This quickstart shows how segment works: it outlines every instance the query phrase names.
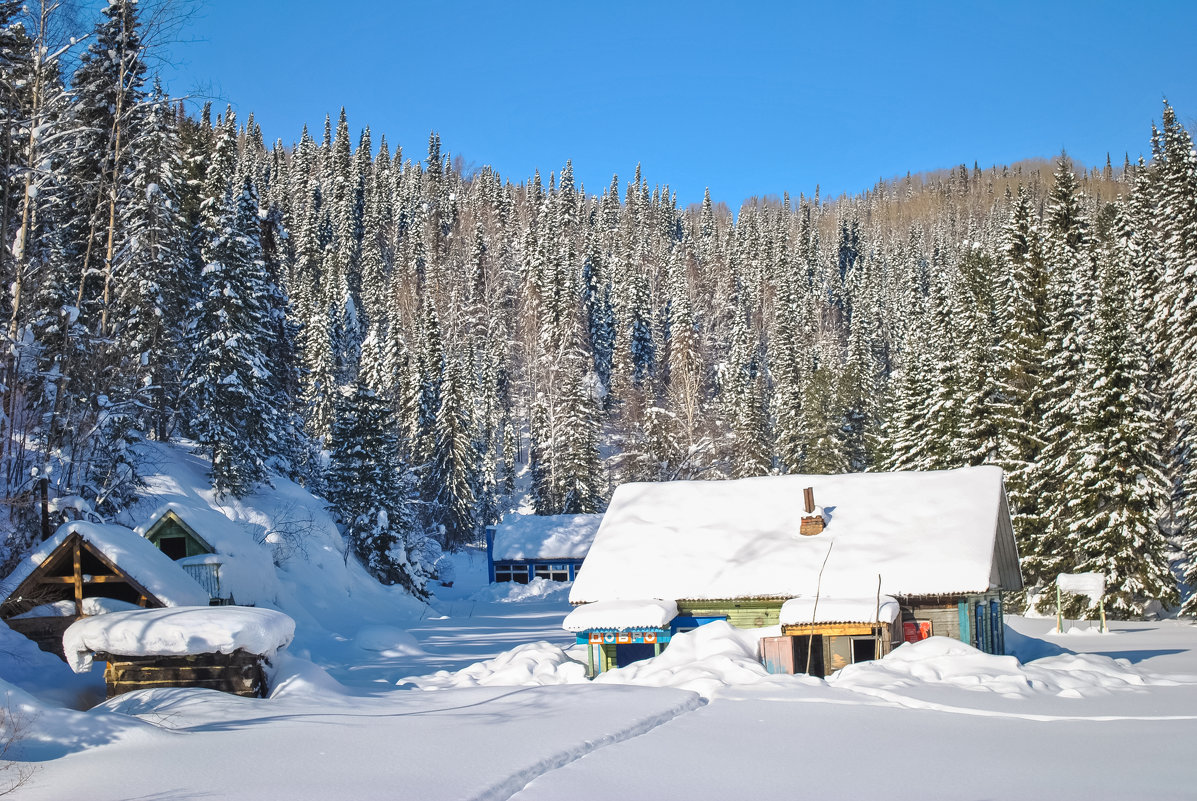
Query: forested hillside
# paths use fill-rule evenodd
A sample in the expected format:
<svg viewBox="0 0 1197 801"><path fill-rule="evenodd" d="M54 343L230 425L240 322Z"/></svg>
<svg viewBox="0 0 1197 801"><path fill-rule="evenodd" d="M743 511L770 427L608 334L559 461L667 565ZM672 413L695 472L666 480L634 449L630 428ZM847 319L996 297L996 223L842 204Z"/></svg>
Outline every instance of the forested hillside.
<svg viewBox="0 0 1197 801"><path fill-rule="evenodd" d="M1027 583L1041 586L1062 571L1100 571L1109 578L1108 612L1141 615L1153 598L1175 606L1184 564L1197 579L1197 185L1197 160L1189 134L1166 103L1158 127L1144 120L1144 154L1088 171L1060 159L981 169L977 165L881 182L857 197L785 196L730 209L712 199L683 209L668 187L639 174L583 189L567 163L548 175L505 177L488 168L463 172L436 135L406 150L340 117L268 145L251 114L189 107L164 95L147 71L136 4L113 0L68 75L50 37L53 19L30 19L16 2L0 2L0 229L6 309L0 454L7 554L11 559L69 517L112 516L136 494L138 440L187 438L212 459L212 483L221 494L242 495L278 470L323 494L340 515L354 550L381 580L423 592L425 537L451 549L474 541L526 488L537 513L596 512L619 482L999 464L1004 469Z"/></svg>

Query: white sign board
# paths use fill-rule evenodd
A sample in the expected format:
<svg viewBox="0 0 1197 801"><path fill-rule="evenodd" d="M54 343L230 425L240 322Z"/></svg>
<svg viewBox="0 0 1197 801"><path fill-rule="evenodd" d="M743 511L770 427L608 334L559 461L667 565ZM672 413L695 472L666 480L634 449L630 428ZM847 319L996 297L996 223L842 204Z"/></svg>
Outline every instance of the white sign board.
<svg viewBox="0 0 1197 801"><path fill-rule="evenodd" d="M1088 572L1090 573L1066 574L1059 574L1056 581L1059 591L1086 596L1092 600L1097 600L1103 597L1105 593L1105 578L1101 573Z"/></svg>

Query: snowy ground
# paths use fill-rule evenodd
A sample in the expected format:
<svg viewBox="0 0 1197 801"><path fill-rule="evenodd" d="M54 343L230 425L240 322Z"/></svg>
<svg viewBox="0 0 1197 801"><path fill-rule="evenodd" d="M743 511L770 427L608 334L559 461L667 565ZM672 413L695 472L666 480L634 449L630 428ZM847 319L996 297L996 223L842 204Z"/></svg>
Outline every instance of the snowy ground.
<svg viewBox="0 0 1197 801"><path fill-rule="evenodd" d="M99 670L78 677L2 632L0 673L11 685L10 704L30 719L20 765L37 769L18 797L32 799L396 798L401 799L605 799L610 797L711 799L808 797L910 799L1192 799L1197 781L1197 764L1190 755L1197 724L1197 628L1185 622L1115 623L1111 634L1050 634L1052 621L1014 619L1008 639L1020 658L992 657L939 638L902 649L886 660L845 670L831 681L766 675L751 657L751 638L714 624L678 640L659 658L586 682L570 636L559 627L569 608L562 589L509 588L520 600L502 601L503 592L481 587L485 559L477 552L460 556L456 584L421 609L380 610L366 620L325 613L319 630L277 661L277 687L269 700L243 699L208 691L170 690L128 694L84 713L63 707L100 690Z"/></svg>

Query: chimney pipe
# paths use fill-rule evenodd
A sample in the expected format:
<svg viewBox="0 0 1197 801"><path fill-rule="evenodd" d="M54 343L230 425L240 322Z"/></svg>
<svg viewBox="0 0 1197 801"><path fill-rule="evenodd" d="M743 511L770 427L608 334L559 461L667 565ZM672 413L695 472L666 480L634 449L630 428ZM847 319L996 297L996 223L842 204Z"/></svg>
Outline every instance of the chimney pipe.
<svg viewBox="0 0 1197 801"><path fill-rule="evenodd" d="M815 508L813 488L809 487L804 489L804 501L806 516L802 517L800 523L800 535L805 536L812 536L817 535L823 531L825 527L825 520L821 514L814 514Z"/></svg>

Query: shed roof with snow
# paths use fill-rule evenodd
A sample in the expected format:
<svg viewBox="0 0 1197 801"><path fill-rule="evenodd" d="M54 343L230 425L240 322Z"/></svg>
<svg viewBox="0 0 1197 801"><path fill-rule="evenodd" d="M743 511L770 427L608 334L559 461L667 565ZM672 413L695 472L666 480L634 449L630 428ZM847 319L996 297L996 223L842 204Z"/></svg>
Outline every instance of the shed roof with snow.
<svg viewBox="0 0 1197 801"><path fill-rule="evenodd" d="M624 484L616 490L569 597L574 604L621 600L787 599L820 595L831 598L942 596L1022 588L1022 582L1000 468L983 466L946 471L778 476L722 481L688 481ZM800 535L804 488L811 487L825 529L814 537Z"/></svg>
<svg viewBox="0 0 1197 801"><path fill-rule="evenodd" d="M509 561L543 559L585 559L604 516L599 514L549 515L545 516L512 514L505 516L495 528L493 551L494 561Z"/></svg>
<svg viewBox="0 0 1197 801"><path fill-rule="evenodd" d="M10 602L21 595L40 602L51 600L38 590L38 585L68 585L75 582L74 562L80 560L79 580L82 585L127 585L138 594L146 596L151 605L178 606L208 604L209 596L193 579L148 541L133 531L122 526L73 521L62 525L51 537L24 558L0 586L7 590L7 606L16 612L21 606Z"/></svg>

